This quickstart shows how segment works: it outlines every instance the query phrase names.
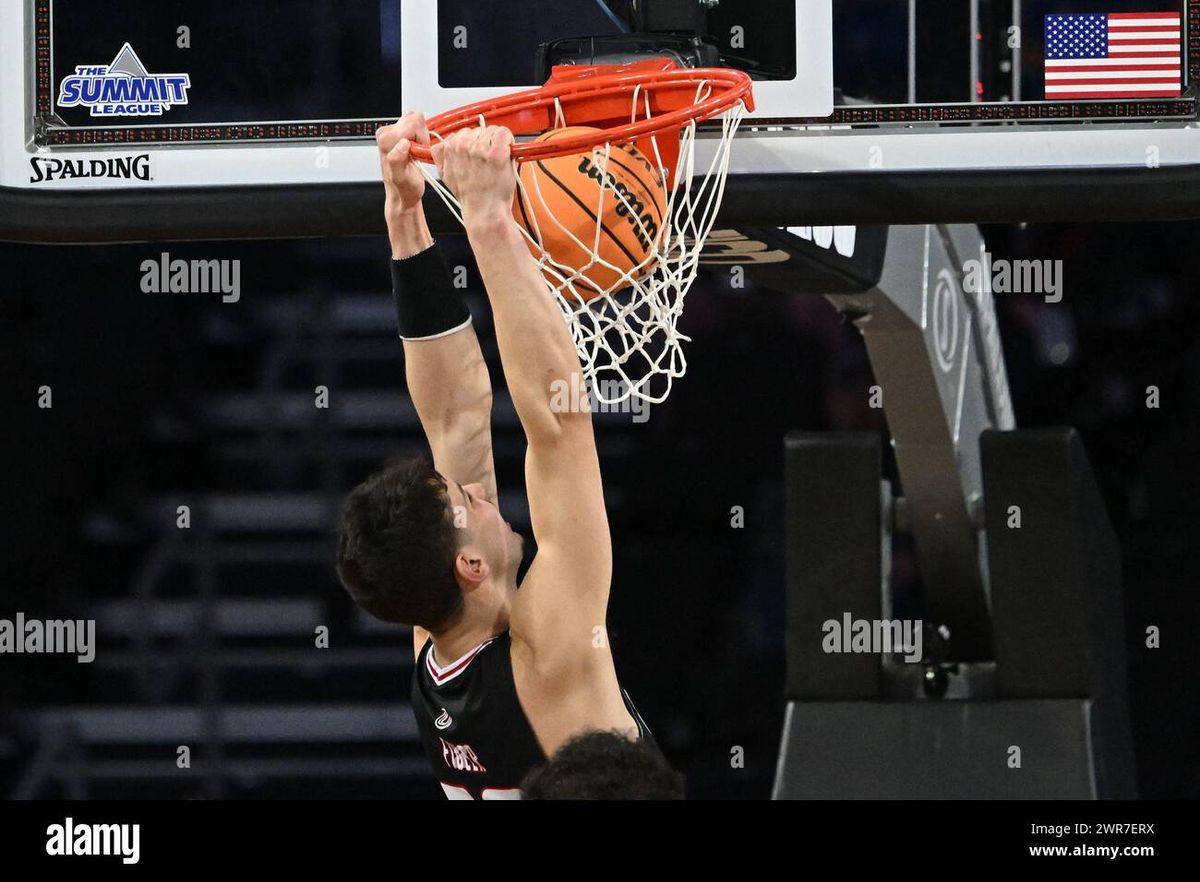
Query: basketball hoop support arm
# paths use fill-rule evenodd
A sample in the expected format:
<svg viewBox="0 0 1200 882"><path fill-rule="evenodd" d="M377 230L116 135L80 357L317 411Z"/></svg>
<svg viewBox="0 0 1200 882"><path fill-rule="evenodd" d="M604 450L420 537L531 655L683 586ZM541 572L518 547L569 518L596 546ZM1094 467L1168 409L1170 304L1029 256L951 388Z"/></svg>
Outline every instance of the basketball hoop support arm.
<svg viewBox="0 0 1200 882"><path fill-rule="evenodd" d="M892 525L908 528L914 538L928 622L949 629L947 662L980 662L994 659L983 512L983 484L979 440L985 429L1013 430L1012 406L989 283L978 293L963 290L969 261L981 261L976 277L991 278L988 258L979 228L968 225L892 226L888 232L886 255L877 285L862 293L826 296L861 329L879 386L905 495L893 505Z"/></svg>
<svg viewBox="0 0 1200 882"><path fill-rule="evenodd" d="M796 228L758 235L771 241L775 286L824 295L862 331L891 431L904 497L895 501L883 468L878 432L792 432L784 439L787 573L786 714L773 796L782 799L1071 799L1134 798L1136 778L1129 719L1120 547L1078 433L1069 428L1015 429L990 287L991 264L977 227L939 225L880 228ZM852 617L870 622L922 621L920 661L887 649L838 651L825 643L826 623ZM890 575L892 530L911 533L923 588L919 604L894 605ZM738 260L768 244L728 232L722 241ZM1019 778L1000 758L1018 742L1026 754L1046 761L1027 764ZM1025 524L1009 523L1017 505Z"/></svg>

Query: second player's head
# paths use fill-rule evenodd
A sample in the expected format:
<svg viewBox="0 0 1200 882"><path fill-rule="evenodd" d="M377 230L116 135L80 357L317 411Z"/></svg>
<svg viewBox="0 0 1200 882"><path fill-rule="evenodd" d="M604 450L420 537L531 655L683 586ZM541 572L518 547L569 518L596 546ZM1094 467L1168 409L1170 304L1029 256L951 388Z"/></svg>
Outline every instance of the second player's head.
<svg viewBox="0 0 1200 882"><path fill-rule="evenodd" d="M421 626L437 634L446 631L469 614L471 618L494 618L505 624L511 591L521 558L522 542L479 485L460 485L441 476L425 458L390 463L357 487L348 498L343 512L337 568L342 584L362 609L385 621Z"/></svg>
<svg viewBox="0 0 1200 882"><path fill-rule="evenodd" d="M577 734L569 740L545 763L527 776L521 787L525 800L680 800L685 798L685 780L683 775L675 771L655 746L643 740L630 738L620 731L589 730Z"/></svg>

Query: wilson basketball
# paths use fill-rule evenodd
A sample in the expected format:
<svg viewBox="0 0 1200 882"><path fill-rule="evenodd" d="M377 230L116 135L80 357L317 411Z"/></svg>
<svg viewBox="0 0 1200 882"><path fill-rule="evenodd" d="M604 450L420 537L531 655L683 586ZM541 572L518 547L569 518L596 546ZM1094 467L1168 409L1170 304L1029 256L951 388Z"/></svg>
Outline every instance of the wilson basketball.
<svg viewBox="0 0 1200 882"><path fill-rule="evenodd" d="M579 273L574 282L577 293L586 300L620 286L622 275L645 263L633 276L640 277L652 273L657 261L652 256L661 242L668 197L662 177L649 160L632 144L612 145L606 165L603 147L565 156L519 164L520 183L514 213L518 222L545 251L563 275ZM568 127L546 132L536 140L545 141L594 130L589 127ZM542 257L537 247L529 243L535 257ZM553 285L560 281L547 271Z"/></svg>

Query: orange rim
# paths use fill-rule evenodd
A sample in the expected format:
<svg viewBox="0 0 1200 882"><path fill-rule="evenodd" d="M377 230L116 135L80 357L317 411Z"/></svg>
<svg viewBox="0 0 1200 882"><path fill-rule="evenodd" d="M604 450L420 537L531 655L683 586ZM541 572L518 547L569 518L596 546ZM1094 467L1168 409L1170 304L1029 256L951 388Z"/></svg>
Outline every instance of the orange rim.
<svg viewBox="0 0 1200 882"><path fill-rule="evenodd" d="M599 129L551 141L513 144L512 159L522 162L574 154L605 143L621 144L684 128L692 122L704 122L744 102L748 110L754 110L751 78L744 72L722 68L685 69L668 60L651 60L623 65L601 65L586 67L556 67L550 80L541 87L474 103L433 117L426 123L433 137L445 138L456 132L479 125L481 116L487 124L507 127L516 135L532 135L557 127L559 107L565 126L588 126ZM641 112L649 108L651 116L631 121L629 97L637 94ZM432 163L431 148L413 144L412 156L420 162ZM697 102L698 91L707 84L713 92Z"/></svg>

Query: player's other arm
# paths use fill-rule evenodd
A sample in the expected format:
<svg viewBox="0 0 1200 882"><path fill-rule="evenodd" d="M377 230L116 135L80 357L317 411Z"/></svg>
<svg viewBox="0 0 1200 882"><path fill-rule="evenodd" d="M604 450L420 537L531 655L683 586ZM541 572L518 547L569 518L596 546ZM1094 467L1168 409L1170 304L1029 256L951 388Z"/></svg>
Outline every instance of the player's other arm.
<svg viewBox="0 0 1200 882"><path fill-rule="evenodd" d="M497 502L491 434L492 387L484 358L468 316L466 321L452 328L430 328L434 333L402 328L407 386L433 454L434 465L443 476L464 484L482 483L491 502ZM408 153L413 142L429 145L429 135L421 114L408 114L393 126L383 127L377 134L387 195L385 209L393 260L404 264L430 256L433 243L422 207L424 180ZM425 283L438 295L446 284L445 269L439 258L428 262L427 278L409 278L409 285ZM417 298L426 292L416 290L397 294Z"/></svg>
<svg viewBox="0 0 1200 882"><path fill-rule="evenodd" d="M444 178L460 199L467 233L492 305L499 348L510 393L528 441L526 468L528 501L539 553L514 602L511 625L514 636L527 642L542 658L561 652L590 654L595 626L604 624L611 576L611 543L590 413L577 406L564 409L553 404L562 400L561 390L584 388L579 358L561 313L511 215L516 181L509 154L513 138L507 129L491 127L460 132L436 149Z"/></svg>
<svg viewBox="0 0 1200 882"><path fill-rule="evenodd" d="M376 132L385 189L385 212L397 284L398 313L401 323L408 390L431 449L435 467L445 478L464 484L481 484L492 503L497 502L491 431L492 390L487 368L474 329L450 311L447 318L425 299L439 296L454 297L440 255L436 254L423 209L424 179L408 155L413 142L428 145L430 140L422 115L413 113ZM414 649L419 652L429 635L419 627L414 629Z"/></svg>

